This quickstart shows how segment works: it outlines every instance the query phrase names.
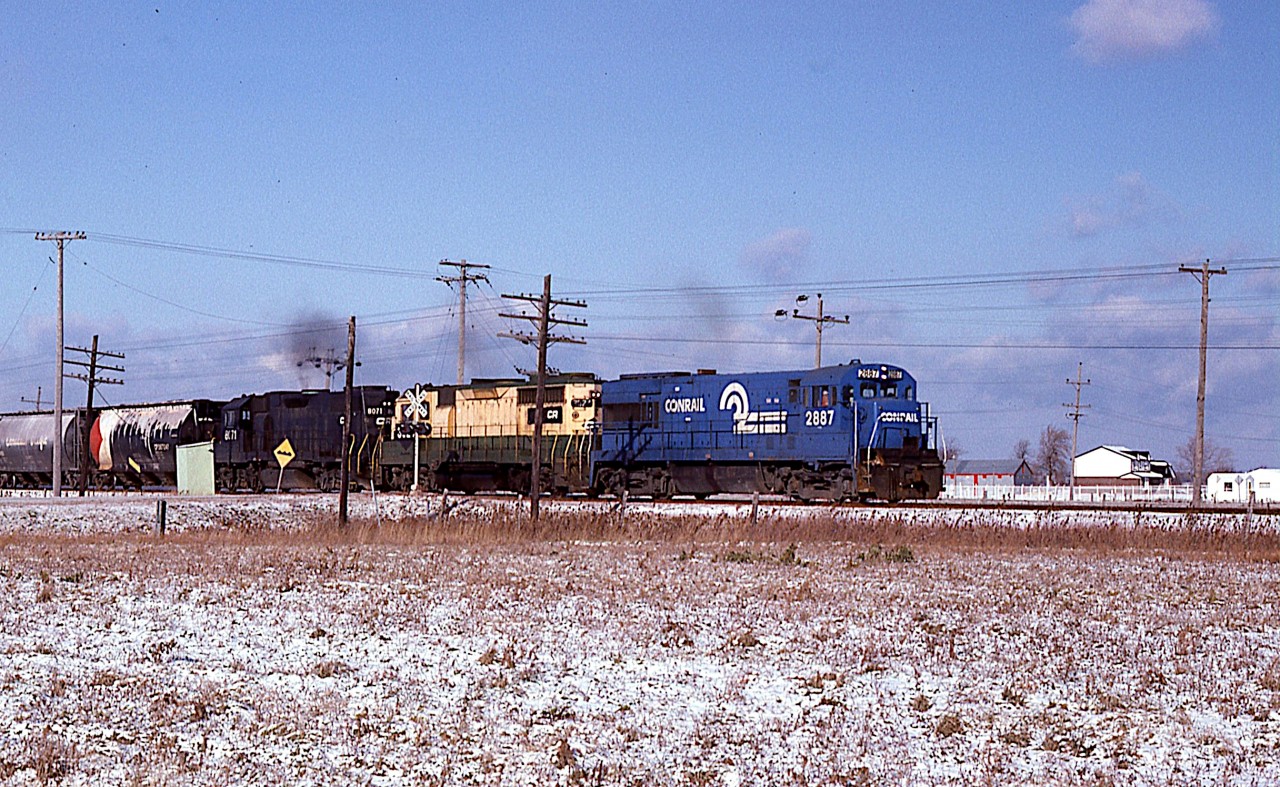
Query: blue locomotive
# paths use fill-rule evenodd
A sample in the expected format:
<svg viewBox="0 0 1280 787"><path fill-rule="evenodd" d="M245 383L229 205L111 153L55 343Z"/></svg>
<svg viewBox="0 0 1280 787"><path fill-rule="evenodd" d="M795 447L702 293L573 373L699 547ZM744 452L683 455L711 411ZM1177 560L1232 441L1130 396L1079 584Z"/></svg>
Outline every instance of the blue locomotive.
<svg viewBox="0 0 1280 787"><path fill-rule="evenodd" d="M598 449L593 453L592 492L607 494L629 493L657 497L758 492L811 500L936 498L942 487L943 465L935 445L936 422L925 403L918 402L915 378L898 366L855 362L812 370L725 375L707 371L629 375L602 384Z"/></svg>

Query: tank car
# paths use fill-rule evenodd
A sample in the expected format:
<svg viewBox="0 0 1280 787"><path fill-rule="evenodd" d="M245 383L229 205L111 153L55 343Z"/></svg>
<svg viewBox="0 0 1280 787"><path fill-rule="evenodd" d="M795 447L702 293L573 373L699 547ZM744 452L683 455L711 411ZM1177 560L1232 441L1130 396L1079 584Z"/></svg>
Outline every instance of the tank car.
<svg viewBox="0 0 1280 787"><path fill-rule="evenodd" d="M52 478L54 431L54 412L20 412L0 414L0 488L35 488L51 486ZM64 483L70 483L78 468L77 418L74 409L63 412L63 422L59 431L62 436L62 463Z"/></svg>
<svg viewBox="0 0 1280 787"><path fill-rule="evenodd" d="M267 488L337 490L340 484L345 393L322 390L284 391L245 395L227 403L221 410L221 431L213 447L218 487L225 491L245 490L259 493ZM363 485L371 484L374 457L388 429L396 394L384 386L358 386L353 389L353 411L359 415L352 420L351 443L347 446L352 482Z"/></svg>
<svg viewBox="0 0 1280 787"><path fill-rule="evenodd" d="M592 491L607 494L631 493L658 497L728 493L759 493L785 495L804 500L878 499L888 501L939 496L943 469L934 440L936 422L925 403L918 402L916 380L899 366L855 362L810 370L723 375L712 372L631 375L602 384L599 448L593 453Z"/></svg>
<svg viewBox="0 0 1280 787"><path fill-rule="evenodd" d="M139 487L154 485L173 486L176 482L177 446L213 440L217 431L223 402L207 400L187 400L173 402L110 407L96 410L90 427L88 448L93 484L100 489L123 485Z"/></svg>
<svg viewBox="0 0 1280 787"><path fill-rule="evenodd" d="M466 385L417 385L397 398L393 427L394 439L384 443L378 461L383 487L391 489L419 488L470 492L503 491L529 493L537 385L528 378L477 379ZM545 491L564 492L585 490L589 483L590 458L600 392L600 381L592 374L572 373L548 377L544 393L544 418L540 478Z"/></svg>

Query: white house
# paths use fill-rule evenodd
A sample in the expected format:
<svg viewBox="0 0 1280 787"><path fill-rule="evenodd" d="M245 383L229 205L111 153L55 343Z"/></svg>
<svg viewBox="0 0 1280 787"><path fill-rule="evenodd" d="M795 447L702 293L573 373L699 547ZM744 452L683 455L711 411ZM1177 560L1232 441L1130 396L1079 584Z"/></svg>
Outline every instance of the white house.
<svg viewBox="0 0 1280 787"><path fill-rule="evenodd" d="M1077 486L1095 485L1100 486L1155 486L1172 483L1175 475L1168 461L1150 459L1150 452L1130 449L1126 447L1103 445L1074 457L1074 477Z"/></svg>
<svg viewBox="0 0 1280 787"><path fill-rule="evenodd" d="M1207 496L1210 501L1229 503L1280 503L1280 469L1259 468L1245 473L1214 473L1209 475L1207 481Z"/></svg>

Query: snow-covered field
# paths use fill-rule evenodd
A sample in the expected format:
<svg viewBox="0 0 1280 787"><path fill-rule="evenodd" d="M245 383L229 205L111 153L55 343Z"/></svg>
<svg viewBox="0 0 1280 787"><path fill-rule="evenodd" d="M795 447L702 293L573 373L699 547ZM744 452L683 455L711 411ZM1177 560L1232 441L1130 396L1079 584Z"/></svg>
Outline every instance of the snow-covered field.
<svg viewBox="0 0 1280 787"><path fill-rule="evenodd" d="M16 784L464 784L705 785L1014 784L1280 784L1280 558L1273 519L1222 517L1194 522L1174 515L898 512L761 507L759 528L776 527L777 541L741 540L749 508L635 506L605 515L549 506L570 537L524 527L503 504L390 497L354 500L355 525L342 533L331 527L333 499L320 496L171 501L165 538L154 535L155 499L0 501L0 780ZM1154 534L1141 551L1104 544L1029 548L992 537L991 529L1140 530ZM1206 550L1158 549L1160 534L1199 527ZM877 546L867 533L891 533L905 521L913 537ZM945 543L918 536L934 526L952 533Z"/></svg>

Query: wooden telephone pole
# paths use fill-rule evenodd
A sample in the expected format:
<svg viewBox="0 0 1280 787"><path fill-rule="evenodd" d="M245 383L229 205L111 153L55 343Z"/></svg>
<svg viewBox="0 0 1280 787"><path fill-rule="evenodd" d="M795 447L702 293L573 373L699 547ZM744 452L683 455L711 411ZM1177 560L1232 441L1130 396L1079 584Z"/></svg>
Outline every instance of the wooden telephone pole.
<svg viewBox="0 0 1280 787"><path fill-rule="evenodd" d="M487 274L479 273L468 273L468 269L489 269L489 265L470 263L466 259L455 262L447 260L440 260L439 265L457 268L460 272L455 276L437 276L435 280L451 286L456 282L459 286L459 320L458 339L457 384L462 385L465 381L465 354L467 282L488 282Z"/></svg>
<svg viewBox="0 0 1280 787"><path fill-rule="evenodd" d="M585 345L585 340L572 337L551 335L548 330L551 325L588 326L584 320L558 319L552 316L552 309L556 306L586 308L587 304L582 301L552 300L551 295L551 275L544 276L542 297L525 294L519 295L503 294L503 298L530 303L535 307L535 314L501 314L502 317L528 320L538 327L537 334L502 332L500 336L514 339L526 345L536 343L538 356L531 466L530 499L530 516L535 522L539 517L539 499L541 492L541 442L545 412L545 381L547 374L546 356L548 344L560 342Z"/></svg>
<svg viewBox="0 0 1280 787"><path fill-rule="evenodd" d="M1075 481L1076 479L1074 462L1078 452L1078 428L1080 419L1085 416L1080 410L1090 409L1091 405L1081 405L1081 388L1091 384L1091 380L1082 379L1082 362L1078 362L1077 378L1073 381L1069 377L1066 381L1068 385L1075 385L1075 399L1074 404L1064 403L1064 407L1073 408L1065 416L1073 420L1071 469L1070 478L1069 499L1074 500Z"/></svg>
<svg viewBox="0 0 1280 787"><path fill-rule="evenodd" d="M823 295L819 292L816 296L817 302L817 316L806 315L800 314L798 306L791 311L791 318L814 321L817 334L815 368L820 368L822 364L822 337L825 324L849 324L850 320L848 314L841 318L823 314ZM797 305L808 300L809 295L801 295L796 298ZM788 316L784 309L780 309L774 315L778 317L784 317Z"/></svg>
<svg viewBox="0 0 1280 787"><path fill-rule="evenodd" d="M61 232L37 233L34 238L38 241L52 241L56 243L58 255L56 348L54 422L52 496L61 497L62 473L63 433L62 419L63 403L64 282L64 243L69 240L83 240L87 238L83 231Z"/></svg>
<svg viewBox="0 0 1280 787"><path fill-rule="evenodd" d="M342 450L340 470L339 524L344 527L348 522L348 501L350 481L350 456L351 452L353 375L354 368L356 319L354 315L349 318L345 387Z"/></svg>
<svg viewBox="0 0 1280 787"><path fill-rule="evenodd" d="M126 370L121 366L113 366L99 363L99 357L106 357L123 360L124 354L100 351L98 347L99 336L94 334L90 349L67 346L65 350L85 354L89 361L66 360L65 363L86 368L87 374L69 373L64 376L86 381L88 386L86 407L81 425L81 438L80 465L78 481L78 494L82 497L86 494L88 482L89 467L92 460L90 448L90 434L94 416L94 401L95 385L102 384L122 385L124 381L118 378L98 377L99 372L106 371L122 373Z"/></svg>
<svg viewBox="0 0 1280 787"><path fill-rule="evenodd" d="M1226 268L1210 269L1208 259L1199 267L1179 266L1179 272L1191 273L1201 282L1201 308L1196 425L1193 459L1192 500L1193 507L1198 507L1201 503L1202 492L1201 488L1204 475L1204 414L1206 391L1206 375L1209 287L1211 275L1227 275Z"/></svg>

